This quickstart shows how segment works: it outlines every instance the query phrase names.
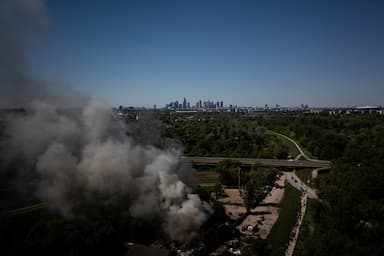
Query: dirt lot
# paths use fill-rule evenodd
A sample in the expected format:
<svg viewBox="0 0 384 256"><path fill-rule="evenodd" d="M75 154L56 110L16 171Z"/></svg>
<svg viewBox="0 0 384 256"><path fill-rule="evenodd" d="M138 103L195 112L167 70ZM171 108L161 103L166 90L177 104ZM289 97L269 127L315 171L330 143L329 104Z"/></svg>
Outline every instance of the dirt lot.
<svg viewBox="0 0 384 256"><path fill-rule="evenodd" d="M237 227L241 231L243 227L252 226L258 225L260 237L263 239L266 239L272 227L277 220L279 215L277 204L281 201L284 195L284 188L283 188L285 180L285 175L282 175L277 182L280 188L273 189L270 193L261 203L265 205L258 206L251 210L251 214Z"/></svg>
<svg viewBox="0 0 384 256"><path fill-rule="evenodd" d="M241 206L231 205L225 204L224 207L226 214L229 215L235 216L235 217L240 215L246 213L246 208L245 206Z"/></svg>
<svg viewBox="0 0 384 256"><path fill-rule="evenodd" d="M224 197L218 199L218 201L222 202L225 209L227 215L236 217L242 214L246 213L246 207L244 206L244 202L242 198L241 197L239 189L233 189L225 188L224 191Z"/></svg>
<svg viewBox="0 0 384 256"><path fill-rule="evenodd" d="M258 224L259 232L261 238L266 239L272 227L277 220L279 215L279 210L277 206L282 199L284 195L284 185L286 177L283 174L276 183L279 184L277 188L271 190L267 197L262 201L261 205L251 209L251 213L237 228L241 231L243 227L254 226ZM224 191L225 196L217 200L222 202L225 209L227 215L236 217L242 214L246 213L246 207L244 206L244 202L241 196L239 189L233 189L226 188ZM242 233L252 234L252 231L246 231Z"/></svg>
<svg viewBox="0 0 384 256"><path fill-rule="evenodd" d="M217 200L225 204L233 204L244 205L244 202L242 198L241 197L239 189L233 189L225 188L224 191L224 193L226 196L219 199Z"/></svg>

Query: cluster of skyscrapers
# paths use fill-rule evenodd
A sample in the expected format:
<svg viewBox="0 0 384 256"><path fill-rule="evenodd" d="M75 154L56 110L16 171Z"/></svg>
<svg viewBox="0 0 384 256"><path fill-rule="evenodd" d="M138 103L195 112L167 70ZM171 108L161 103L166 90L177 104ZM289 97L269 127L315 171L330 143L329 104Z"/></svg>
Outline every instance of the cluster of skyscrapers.
<svg viewBox="0 0 384 256"><path fill-rule="evenodd" d="M189 101L186 100L186 98L183 98L183 101L179 102L178 100L170 102L169 104L166 104L166 108L169 109L220 109L224 108L224 104L223 101L218 101L216 102L208 100L209 101L204 101L200 100L195 103L195 105L191 105Z"/></svg>

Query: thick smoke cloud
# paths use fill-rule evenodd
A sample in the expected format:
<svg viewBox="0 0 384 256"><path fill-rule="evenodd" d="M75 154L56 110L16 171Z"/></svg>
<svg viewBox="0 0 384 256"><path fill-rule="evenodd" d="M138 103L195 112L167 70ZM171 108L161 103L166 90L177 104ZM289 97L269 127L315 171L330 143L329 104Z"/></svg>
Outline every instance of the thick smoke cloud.
<svg viewBox="0 0 384 256"><path fill-rule="evenodd" d="M70 112L60 111L53 106L39 102L31 105L26 115L11 118L7 123L6 134L10 137L6 142L8 150L15 156L22 156L29 165L22 169L26 172L34 171L38 177L37 194L43 201L47 202L51 209L67 217L75 217L76 209L81 208L82 204L94 200L89 196L95 193L103 196L103 200L98 203L113 205L113 199L124 195L128 196L130 215L136 217L148 217L157 216L164 217L163 228L169 234L171 239L182 241L191 238L206 219L210 211L210 206L196 195L190 194L191 190L181 181L177 173L189 170L180 170L181 165L179 161L180 153L177 149L161 149L148 145L140 145L123 133L122 125L114 116L108 105L97 102L90 102L81 110L81 114L77 115Z"/></svg>
<svg viewBox="0 0 384 256"><path fill-rule="evenodd" d="M14 163L15 159L20 159L17 170L22 176L33 177L35 184L36 195L54 211L66 217L75 218L81 208L89 202L112 206L118 202L117 198L125 198L130 215L134 217L161 217L163 230L168 234L172 240L183 241L191 239L210 213L212 208L196 195L191 194L191 189L182 182L178 174L184 171L180 159L181 152L176 148L161 149L126 135L127 128L115 116L111 108L106 103L93 101L73 93L64 92L56 86L46 86L46 82L27 73L23 58L25 46L19 40L24 36L14 29L14 13L23 14L24 20L28 20L33 28L45 25L47 21L42 1L21 0L0 2L0 32L2 36L0 43L0 78L2 107L26 107L26 113L22 115L12 116L7 119L5 129L6 139L1 141L3 164ZM77 109L69 109L75 101Z"/></svg>

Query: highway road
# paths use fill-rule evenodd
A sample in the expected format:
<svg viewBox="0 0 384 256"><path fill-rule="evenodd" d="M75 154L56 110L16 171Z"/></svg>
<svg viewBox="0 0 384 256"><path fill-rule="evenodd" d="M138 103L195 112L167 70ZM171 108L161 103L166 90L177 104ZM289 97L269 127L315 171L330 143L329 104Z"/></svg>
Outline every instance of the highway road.
<svg viewBox="0 0 384 256"><path fill-rule="evenodd" d="M230 160L235 160L240 162L244 166L250 166L260 164L265 166L280 167L290 167L294 168L298 167L309 168L320 168L331 167L331 161L319 160L315 161L305 160L281 159L272 159L250 158L243 158L221 157L205 157L189 156L185 156L181 158L185 161L191 161L194 165L199 166L213 166L222 161L232 159Z"/></svg>

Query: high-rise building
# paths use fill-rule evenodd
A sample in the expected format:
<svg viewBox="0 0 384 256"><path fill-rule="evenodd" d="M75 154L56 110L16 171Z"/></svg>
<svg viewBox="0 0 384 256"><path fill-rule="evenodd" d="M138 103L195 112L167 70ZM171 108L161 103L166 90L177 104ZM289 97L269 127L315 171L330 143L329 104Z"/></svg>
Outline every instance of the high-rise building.
<svg viewBox="0 0 384 256"><path fill-rule="evenodd" d="M167 109L168 108L175 109L189 109L193 108L202 109L223 109L224 107L224 102L222 101L217 101L209 100L209 99L206 101L199 100L195 103L197 104L191 104L191 102L187 101L186 97L183 97L183 99L180 103L178 100L172 101L168 104L166 104ZM230 107L234 108L232 107L235 107L231 105Z"/></svg>

